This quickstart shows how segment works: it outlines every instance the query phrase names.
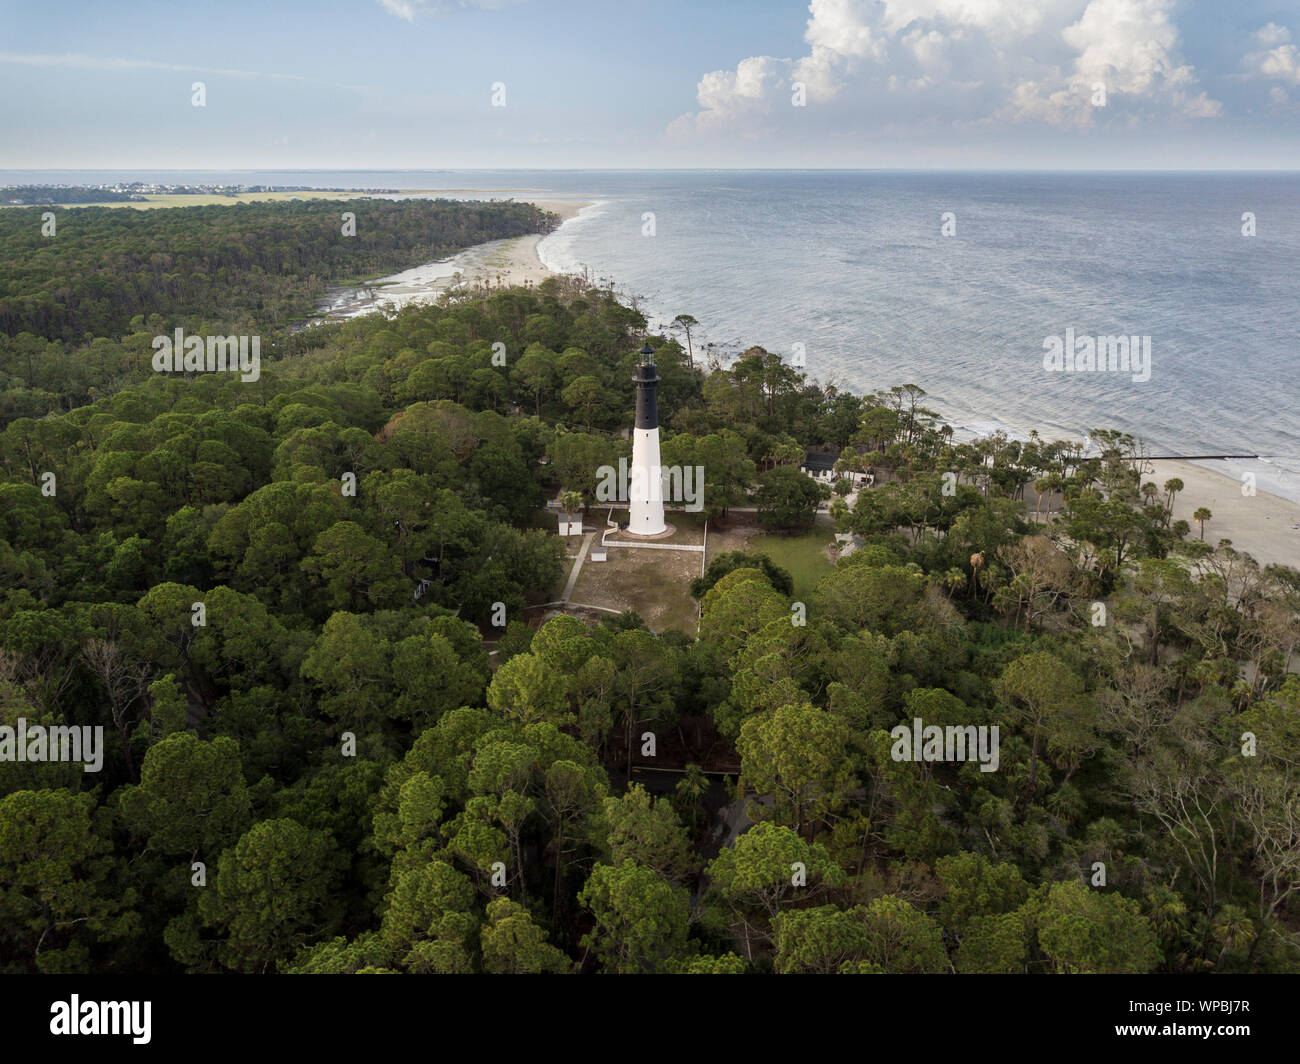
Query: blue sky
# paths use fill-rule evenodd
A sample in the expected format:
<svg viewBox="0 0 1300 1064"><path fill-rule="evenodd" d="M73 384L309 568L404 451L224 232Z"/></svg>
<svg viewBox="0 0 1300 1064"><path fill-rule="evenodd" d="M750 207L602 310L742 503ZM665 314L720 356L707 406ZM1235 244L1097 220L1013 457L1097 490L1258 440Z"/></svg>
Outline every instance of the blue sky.
<svg viewBox="0 0 1300 1064"><path fill-rule="evenodd" d="M0 2L0 168L428 168L763 167L1300 168L1300 5L1238 0L617 0L264 0L22 3ZM206 107L191 104L192 82L206 83ZM492 107L492 85L505 84L505 107Z"/></svg>

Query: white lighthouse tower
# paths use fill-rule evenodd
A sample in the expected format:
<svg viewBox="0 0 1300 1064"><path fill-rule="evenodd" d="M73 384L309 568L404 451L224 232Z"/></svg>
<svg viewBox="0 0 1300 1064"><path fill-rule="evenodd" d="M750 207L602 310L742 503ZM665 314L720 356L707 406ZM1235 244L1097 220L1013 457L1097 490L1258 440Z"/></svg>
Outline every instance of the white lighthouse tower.
<svg viewBox="0 0 1300 1064"><path fill-rule="evenodd" d="M633 450L629 492L629 533L641 536L654 536L666 532L657 412L657 383L660 379L653 359L654 351L647 343L639 353L640 357L633 379L636 385L636 411L633 438Z"/></svg>

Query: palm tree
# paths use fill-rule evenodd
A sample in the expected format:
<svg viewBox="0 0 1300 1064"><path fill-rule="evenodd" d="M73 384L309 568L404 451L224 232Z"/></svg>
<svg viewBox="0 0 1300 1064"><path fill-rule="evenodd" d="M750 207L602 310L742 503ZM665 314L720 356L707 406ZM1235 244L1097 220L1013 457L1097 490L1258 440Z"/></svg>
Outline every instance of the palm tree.
<svg viewBox="0 0 1300 1064"><path fill-rule="evenodd" d="M1257 938L1254 922L1244 909L1235 905L1227 904L1222 907L1215 917L1211 930L1211 936L1215 943L1221 946L1215 966L1221 966L1228 953L1244 949L1253 936Z"/></svg>
<svg viewBox="0 0 1300 1064"><path fill-rule="evenodd" d="M954 567L941 574L937 582L946 589L950 598L965 585L967 578L960 568Z"/></svg>
<svg viewBox="0 0 1300 1064"><path fill-rule="evenodd" d="M674 795L679 812L685 811L691 825L692 830L696 830L702 813L703 802L708 790L709 784L707 777L698 764L691 763L686 766L682 779L677 784Z"/></svg>
<svg viewBox="0 0 1300 1064"><path fill-rule="evenodd" d="M1172 511L1173 501L1178 492L1181 492L1185 487L1184 482L1180 479L1175 477L1167 480L1164 485L1164 489L1166 493L1166 508Z"/></svg>
<svg viewBox="0 0 1300 1064"><path fill-rule="evenodd" d="M1043 498L1047 490L1047 481L1045 477L1041 477L1034 480L1032 486L1036 496L1035 511L1035 518L1036 522L1041 521L1041 514L1043 502Z"/></svg>
<svg viewBox="0 0 1300 1064"><path fill-rule="evenodd" d="M568 513L574 513L581 512L581 516L585 518L585 499L582 493L575 490L569 489L560 493L558 501L561 509Z"/></svg>
<svg viewBox="0 0 1300 1064"><path fill-rule="evenodd" d="M1212 513L1208 508L1200 507L1195 510L1193 517L1200 527L1200 539L1204 540L1205 523L1212 517Z"/></svg>

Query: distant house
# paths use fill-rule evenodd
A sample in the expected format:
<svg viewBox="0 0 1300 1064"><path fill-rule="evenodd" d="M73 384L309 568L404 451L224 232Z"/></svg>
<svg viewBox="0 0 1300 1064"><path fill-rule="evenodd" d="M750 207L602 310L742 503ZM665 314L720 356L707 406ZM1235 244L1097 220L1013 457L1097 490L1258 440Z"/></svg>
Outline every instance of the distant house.
<svg viewBox="0 0 1300 1064"><path fill-rule="evenodd" d="M842 478L846 479L856 488L865 484L869 487L874 486L875 475L856 471L835 472L834 467L839 456L815 452L807 452L800 467L801 471L818 481L831 484Z"/></svg>
<svg viewBox="0 0 1300 1064"><path fill-rule="evenodd" d="M827 454L808 452L805 457L800 467L801 471L818 481L830 483L836 479L834 472L834 465L838 456Z"/></svg>
<svg viewBox="0 0 1300 1064"><path fill-rule="evenodd" d="M571 513L559 509L558 514L558 535L564 536L583 535L582 513Z"/></svg>

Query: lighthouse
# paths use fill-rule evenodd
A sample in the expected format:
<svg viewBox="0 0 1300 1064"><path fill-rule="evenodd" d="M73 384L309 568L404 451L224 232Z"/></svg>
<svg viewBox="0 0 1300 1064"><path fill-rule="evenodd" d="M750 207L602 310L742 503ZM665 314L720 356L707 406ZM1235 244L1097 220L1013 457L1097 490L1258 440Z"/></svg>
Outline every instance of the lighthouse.
<svg viewBox="0 0 1300 1064"><path fill-rule="evenodd" d="M657 410L657 384L659 378L654 360L654 351L647 343L639 352L639 359L633 378L636 388L636 409L633 439L633 450L629 494L629 533L642 536L654 536L668 531L665 524Z"/></svg>

